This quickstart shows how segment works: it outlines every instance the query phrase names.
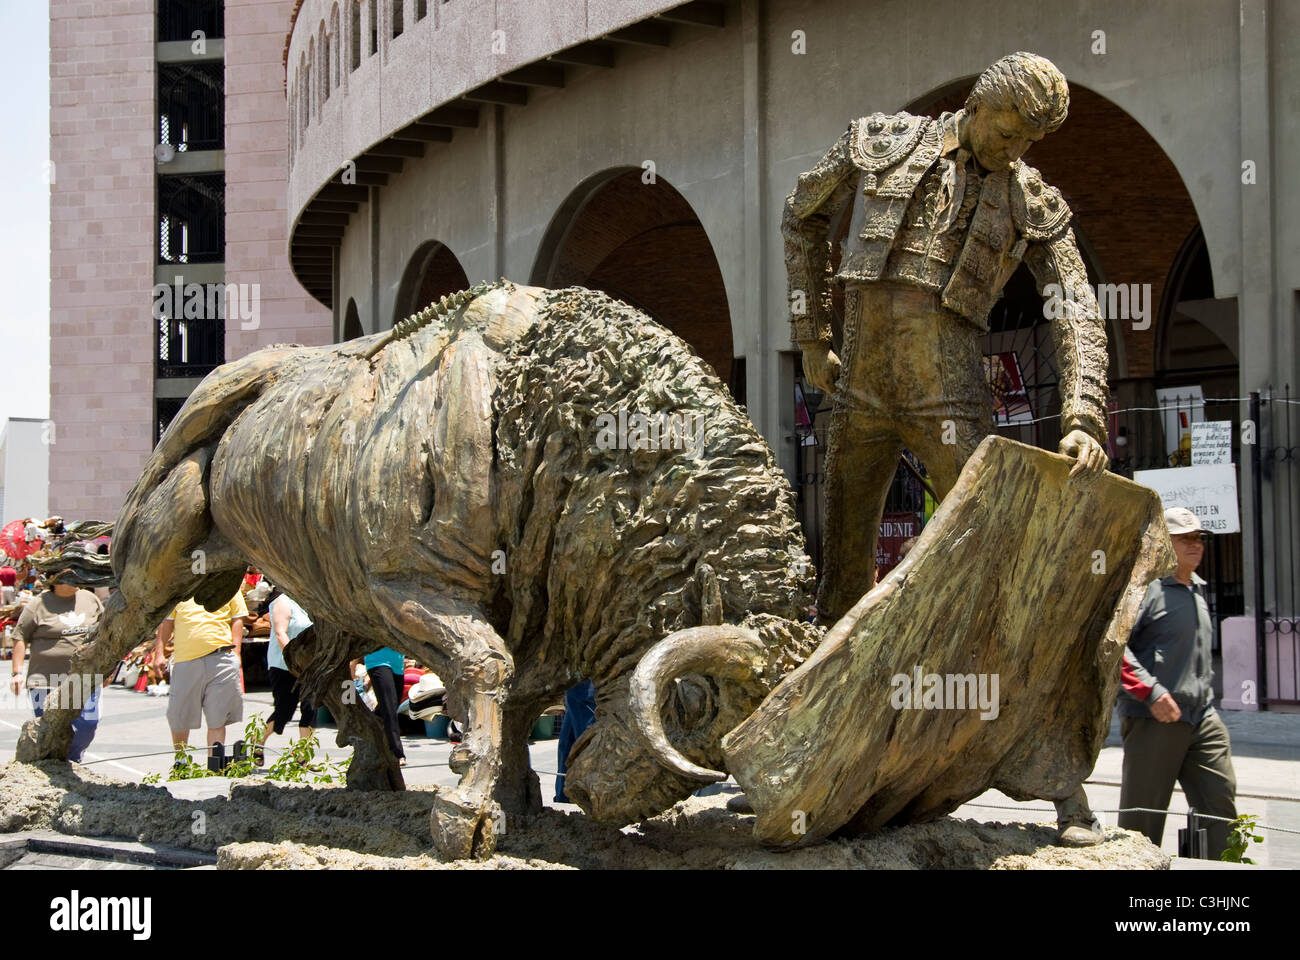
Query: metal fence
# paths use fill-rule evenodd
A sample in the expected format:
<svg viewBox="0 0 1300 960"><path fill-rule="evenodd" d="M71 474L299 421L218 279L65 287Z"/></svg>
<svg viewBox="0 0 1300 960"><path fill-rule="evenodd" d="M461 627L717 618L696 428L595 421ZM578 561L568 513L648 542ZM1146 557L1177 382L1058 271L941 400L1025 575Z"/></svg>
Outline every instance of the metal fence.
<svg viewBox="0 0 1300 960"><path fill-rule="evenodd" d="M1300 572L1297 568L1297 539L1300 535L1300 470L1296 469L1300 453L1300 437L1293 430L1293 419L1300 415L1300 408L1288 385L1276 393L1251 392L1248 402L1248 420L1258 432L1254 442L1242 446L1250 451L1255 554L1254 567L1260 574L1253 585L1256 615L1256 656L1261 668L1261 690L1267 701L1300 702L1300 638L1297 634L1298 597L1300 593Z"/></svg>

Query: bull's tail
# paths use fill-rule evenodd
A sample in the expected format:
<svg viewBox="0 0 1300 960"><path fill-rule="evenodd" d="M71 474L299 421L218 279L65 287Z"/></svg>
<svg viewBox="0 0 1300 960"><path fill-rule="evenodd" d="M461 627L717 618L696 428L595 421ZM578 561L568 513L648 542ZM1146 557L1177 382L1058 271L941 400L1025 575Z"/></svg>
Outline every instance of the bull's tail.
<svg viewBox="0 0 1300 960"><path fill-rule="evenodd" d="M191 394L162 437L126 498L116 521L112 553L114 574L120 580L126 558L132 556L138 546L139 526L136 521L143 505L160 483L170 476L177 465L200 450L214 446L234 419L283 374L287 360L302 348L278 346L264 349L219 367L208 375Z"/></svg>

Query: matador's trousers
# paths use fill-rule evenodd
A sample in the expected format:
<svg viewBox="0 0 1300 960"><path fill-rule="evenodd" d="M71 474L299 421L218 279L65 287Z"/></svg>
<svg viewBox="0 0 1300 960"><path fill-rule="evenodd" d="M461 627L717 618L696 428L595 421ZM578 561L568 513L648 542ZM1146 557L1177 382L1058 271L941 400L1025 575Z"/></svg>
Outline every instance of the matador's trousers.
<svg viewBox="0 0 1300 960"><path fill-rule="evenodd" d="M870 590L875 576L877 528L904 447L921 460L939 497L947 496L969 456L992 429L992 405L980 348L981 332L958 314L942 306L939 295L905 284L883 282L846 286L846 311L841 374L835 388L826 462L826 519L818 606L823 623L834 623Z"/></svg>

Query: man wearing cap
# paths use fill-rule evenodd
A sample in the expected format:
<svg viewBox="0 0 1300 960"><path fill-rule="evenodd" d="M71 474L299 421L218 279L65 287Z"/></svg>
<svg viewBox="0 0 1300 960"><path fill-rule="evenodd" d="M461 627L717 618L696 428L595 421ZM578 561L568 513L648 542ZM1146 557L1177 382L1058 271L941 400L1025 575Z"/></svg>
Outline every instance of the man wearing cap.
<svg viewBox="0 0 1300 960"><path fill-rule="evenodd" d="M1120 711L1124 753L1120 808L1167 809L1175 780L1182 785L1189 806L1201 813L1235 820L1235 777L1231 761L1229 733L1213 706L1211 651L1212 627L1202 579L1195 572L1204 552L1203 530L1196 515L1183 507L1165 510L1165 519L1178 561L1175 574L1150 583L1126 649L1121 669ZM1163 835L1165 814L1120 813L1118 826L1140 831L1159 846ZM1203 819L1207 831L1209 856L1217 859L1227 845L1228 823Z"/></svg>

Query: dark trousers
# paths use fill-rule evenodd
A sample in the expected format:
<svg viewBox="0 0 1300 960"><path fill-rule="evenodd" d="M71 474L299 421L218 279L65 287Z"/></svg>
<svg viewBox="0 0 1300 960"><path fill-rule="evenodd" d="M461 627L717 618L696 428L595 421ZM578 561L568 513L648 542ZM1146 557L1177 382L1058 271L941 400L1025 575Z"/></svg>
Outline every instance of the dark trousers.
<svg viewBox="0 0 1300 960"><path fill-rule="evenodd" d="M291 672L275 667L268 667L268 677L271 686L274 706L269 722L276 734L282 734L292 717L295 707L299 706L301 710L300 727L311 728L315 726L315 709L308 699L301 696L296 679Z"/></svg>
<svg viewBox="0 0 1300 960"><path fill-rule="evenodd" d="M595 708L595 695L594 686L590 679L572 687L566 693L564 701L565 711L558 740L558 766L555 797L555 802L569 802L564 792L567 756L574 743L594 720Z"/></svg>
<svg viewBox="0 0 1300 960"><path fill-rule="evenodd" d="M1176 779L1184 791L1189 807L1201 813L1235 819L1235 776L1231 761L1229 734L1217 712L1211 708L1196 726L1185 722L1162 723L1152 718L1120 717L1124 747L1123 770L1120 807L1167 809ZM1163 838L1165 814L1121 813L1117 818L1119 827L1140 831L1158 846ZM1226 847L1229 823L1203 819L1196 824L1207 829L1209 857L1216 860Z"/></svg>
<svg viewBox="0 0 1300 960"><path fill-rule="evenodd" d="M397 712L399 704L399 690L397 680L391 668L383 665L368 669L372 689L377 699L376 712L383 724L390 749L395 757L401 758L405 756L400 734Z"/></svg>

